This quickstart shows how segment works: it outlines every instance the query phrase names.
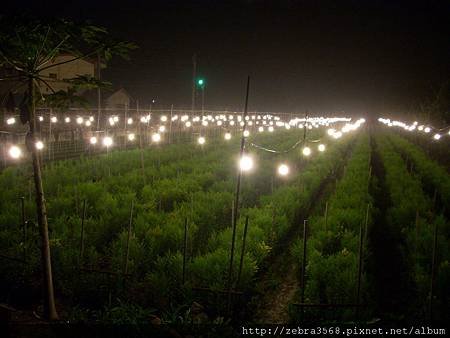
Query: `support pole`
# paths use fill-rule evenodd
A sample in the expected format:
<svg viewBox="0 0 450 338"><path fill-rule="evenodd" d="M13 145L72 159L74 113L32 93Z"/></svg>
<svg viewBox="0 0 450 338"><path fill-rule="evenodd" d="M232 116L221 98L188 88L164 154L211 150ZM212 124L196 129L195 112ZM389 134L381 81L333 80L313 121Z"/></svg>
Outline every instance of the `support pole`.
<svg viewBox="0 0 450 338"><path fill-rule="evenodd" d="M245 249L247 233L248 223L249 217L247 214L245 221L244 229L242 246L238 274L236 285L236 287L239 287L242 271L244 258L245 253Z"/></svg>
<svg viewBox="0 0 450 338"><path fill-rule="evenodd" d="M86 199L84 199L83 202L83 209L81 225L80 247L79 260L79 264L81 265L83 264L84 246L84 225L86 214Z"/></svg>
<svg viewBox="0 0 450 338"><path fill-rule="evenodd" d="M433 249L432 258L431 273L430 290L429 309L430 321L433 321L433 307L434 289L436 270L437 249L438 241L437 243L438 235L438 227L437 225L438 223L435 219L434 234Z"/></svg>
<svg viewBox="0 0 450 338"><path fill-rule="evenodd" d="M360 303L360 296L361 282L362 266L363 246L363 226L361 221L360 226L359 246L358 261L358 270L357 283L357 287L356 304L359 305ZM358 320L359 316L359 307L360 306L356 307L356 317Z"/></svg>
<svg viewBox="0 0 450 338"><path fill-rule="evenodd" d="M327 231L328 215L328 200L325 205L325 231Z"/></svg>
<svg viewBox="0 0 450 338"><path fill-rule="evenodd" d="M128 231L126 247L126 254L125 261L124 274L125 276L128 272L128 268L129 252L129 245L131 236L131 232L133 216L134 204L134 200L132 200L131 203L130 217L129 220Z"/></svg>
<svg viewBox="0 0 450 338"><path fill-rule="evenodd" d="M139 140L140 156L140 160L142 176L144 185L146 185L146 179L144 163L144 157L142 139L142 130L139 113L139 102L140 101L136 100L136 104L137 120L139 132Z"/></svg>
<svg viewBox="0 0 450 338"><path fill-rule="evenodd" d="M228 302L228 309L230 309L231 302L232 280L233 262L234 258L235 240L236 234L237 216L238 210L240 189L242 172L241 168L239 166L238 170L236 186L235 195L234 208L232 230L232 240L230 252L230 258L228 274L228 289L229 293ZM243 115L243 119L244 123L240 146L240 154L239 159L241 159L244 153L245 144L245 140L244 133L247 125L246 120L248 105L249 90L250 80L250 76L248 76L247 81L246 94L244 111Z"/></svg>
<svg viewBox="0 0 450 338"><path fill-rule="evenodd" d="M182 282L183 286L185 284L186 266L187 245L187 240L188 222L187 217L185 218L184 227L184 235L183 254L183 258L182 277Z"/></svg>
<svg viewBox="0 0 450 338"><path fill-rule="evenodd" d="M173 103L171 106L170 113L169 130L169 136L168 143L171 144L172 138L172 124L173 108Z"/></svg>
<svg viewBox="0 0 450 338"><path fill-rule="evenodd" d="M26 247L27 231L27 227L25 217L25 208L24 197L20 197L21 209L21 219L20 219L22 227L23 245L23 252L24 260L26 260Z"/></svg>
<svg viewBox="0 0 450 338"><path fill-rule="evenodd" d="M306 263L307 243L307 220L305 219L303 223L303 253L302 260L301 281L301 303L304 303L305 294L306 282ZM301 309L302 315L303 317L304 312L304 308L302 305Z"/></svg>

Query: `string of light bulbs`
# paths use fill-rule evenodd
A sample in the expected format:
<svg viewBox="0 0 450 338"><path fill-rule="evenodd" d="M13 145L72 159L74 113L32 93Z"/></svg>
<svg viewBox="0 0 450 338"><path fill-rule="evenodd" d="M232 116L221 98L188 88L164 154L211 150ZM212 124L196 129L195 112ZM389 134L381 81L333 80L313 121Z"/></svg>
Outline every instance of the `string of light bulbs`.
<svg viewBox="0 0 450 338"><path fill-rule="evenodd" d="M422 132L426 134L433 132L433 136L432 139L436 141L440 140L444 135L450 136L450 125L439 129L425 124L419 124L419 122L415 121L411 124L408 124L404 122L400 121L383 118L379 118L378 121L384 125L388 127L398 127L410 132ZM448 130L446 133L441 133L441 131Z"/></svg>

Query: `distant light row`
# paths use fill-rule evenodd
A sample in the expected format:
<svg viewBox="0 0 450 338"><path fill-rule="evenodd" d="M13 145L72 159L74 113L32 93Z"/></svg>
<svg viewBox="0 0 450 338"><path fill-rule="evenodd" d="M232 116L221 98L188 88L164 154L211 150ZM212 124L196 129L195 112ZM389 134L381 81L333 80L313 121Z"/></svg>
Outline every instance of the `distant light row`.
<svg viewBox="0 0 450 338"><path fill-rule="evenodd" d="M337 130L333 128L328 129L327 132L328 135L336 139L339 139L344 134L357 129L363 124L364 124L366 119L363 118L359 119L353 123L347 123L340 129L342 130Z"/></svg>
<svg viewBox="0 0 450 338"><path fill-rule="evenodd" d="M298 118L292 119L288 122L281 121L280 117L271 115L250 115L245 117L248 126L258 125L284 127L289 130L291 127L306 128L310 129L317 128L321 125L329 125L338 122L348 122L351 118L344 118L336 117L328 118L324 117ZM238 124L241 127L245 125L244 119L240 116L220 114L220 115L193 116L191 119L188 115L177 116L179 115L172 116L171 121L178 121L188 128L196 124L200 124L204 127L211 125L223 126L225 122L230 126L234 126ZM85 117L79 116L74 119L77 125L91 127L95 119L94 116ZM111 128L120 122L120 117L116 115L108 118L108 123ZM140 122L145 124L149 124L152 118L150 113L139 118ZM7 125L13 125L17 122L15 117L10 117L6 119ZM160 123L165 124L170 118L165 115L159 117ZM133 125L135 121L131 116L126 119L126 125ZM59 123L58 118L55 116L50 116L50 123ZM73 118L66 116L63 121L67 124L72 122ZM44 122L44 117L39 115L38 120ZM162 126L158 128L166 128Z"/></svg>
<svg viewBox="0 0 450 338"><path fill-rule="evenodd" d="M380 118L379 117L378 121L383 124L389 127L398 127L402 128L407 131L413 132L414 131L418 132L422 132L426 134L433 132L433 136L434 141L435 140L440 140L443 135L449 135L450 137L450 129L449 131L445 133L434 132L433 131L433 130L437 130L432 127L420 124L416 121L409 125L403 122L399 121L391 121L390 119Z"/></svg>

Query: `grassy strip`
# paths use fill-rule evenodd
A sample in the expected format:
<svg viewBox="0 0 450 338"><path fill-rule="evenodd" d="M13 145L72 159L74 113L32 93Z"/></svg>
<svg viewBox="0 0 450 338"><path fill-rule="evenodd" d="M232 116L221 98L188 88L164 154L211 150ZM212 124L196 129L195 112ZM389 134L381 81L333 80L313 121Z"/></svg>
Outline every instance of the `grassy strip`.
<svg viewBox="0 0 450 338"><path fill-rule="evenodd" d="M369 192L369 179L370 149L367 135L360 135L342 178L338 181L334 192L328 200L328 216L323 215L313 217L308 224L309 233L307 245L307 256L305 302L310 303L333 304L347 304L356 303L356 297L358 270L359 234L360 226L365 226L367 205L372 202ZM353 308L332 309L334 318L343 320L353 316L354 312ZM318 310L311 308L305 312L305 319L327 319L323 309ZM303 243L299 241L293 249L293 254L296 260L302 264L302 251ZM363 274L362 281L361 303L366 301L366 278ZM292 314L294 318L299 315L293 308ZM371 219L369 214L368 227L371 223Z"/></svg>
<svg viewBox="0 0 450 338"><path fill-rule="evenodd" d="M435 215L432 210L432 201L423 191L420 178L408 173L406 165L401 157L387 139L379 136L377 141L386 171L386 181L392 201L392 206L387 212L389 226L399 229L403 235L404 243L400 243L403 252L409 263L410 278L414 281L416 297L412 305L412 318L423 319L428 310L430 279L434 228L437 226L439 230L438 235L437 270L438 272L435 291L436 317L443 319L449 308L449 296L448 283L450 279L450 245L449 241L450 225L442 215Z"/></svg>

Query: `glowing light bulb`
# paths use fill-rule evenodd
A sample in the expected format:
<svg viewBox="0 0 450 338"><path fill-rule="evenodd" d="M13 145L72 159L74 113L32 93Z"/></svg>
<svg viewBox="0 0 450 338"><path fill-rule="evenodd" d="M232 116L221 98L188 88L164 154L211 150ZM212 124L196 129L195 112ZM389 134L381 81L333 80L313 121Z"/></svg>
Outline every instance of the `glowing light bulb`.
<svg viewBox="0 0 450 338"><path fill-rule="evenodd" d="M14 145L10 147L8 152L10 157L14 159L17 159L21 157L22 155L22 150L17 146Z"/></svg>
<svg viewBox="0 0 450 338"><path fill-rule="evenodd" d="M39 120L41 123L44 119L43 116L39 116Z"/></svg>
<svg viewBox="0 0 450 338"><path fill-rule="evenodd" d="M91 126L91 121L89 120L87 120L85 124L88 128L89 127Z"/></svg>
<svg viewBox="0 0 450 338"><path fill-rule="evenodd" d="M441 136L440 134L436 134L432 137L436 140L438 140L442 137Z"/></svg>
<svg viewBox="0 0 450 338"><path fill-rule="evenodd" d="M12 118L8 118L6 122L9 126L10 125L15 124L16 120L14 117L10 117Z"/></svg>
<svg viewBox="0 0 450 338"><path fill-rule="evenodd" d="M250 156L246 155L243 155L240 160L239 162L239 166L241 171L248 171L252 169L253 167L253 160Z"/></svg>
<svg viewBox="0 0 450 338"><path fill-rule="evenodd" d="M273 126L269 126L268 129L269 132L273 132L274 130Z"/></svg>
<svg viewBox="0 0 450 338"><path fill-rule="evenodd" d="M250 134L251 133L247 130L246 129L243 133L244 138L245 137L248 137Z"/></svg>
<svg viewBox="0 0 450 338"><path fill-rule="evenodd" d="M166 128L166 127L162 125L162 126L159 127L159 132L165 132Z"/></svg>
<svg viewBox="0 0 450 338"><path fill-rule="evenodd" d="M58 121L56 116L52 116L54 117L51 117L51 121L52 123L56 123Z"/></svg>
<svg viewBox="0 0 450 338"><path fill-rule="evenodd" d="M288 175L289 171L289 167L285 164L281 164L280 166L279 164L278 171L279 175L284 176Z"/></svg>
<svg viewBox="0 0 450 338"><path fill-rule="evenodd" d="M340 139L338 138L342 137L342 133L343 132L339 131L335 133L334 132L333 137L336 139Z"/></svg>
<svg viewBox="0 0 450 338"><path fill-rule="evenodd" d="M113 142L113 139L112 138L107 136L108 137L104 137L103 140L103 145L107 147L108 147L112 146Z"/></svg>
<svg viewBox="0 0 450 338"><path fill-rule="evenodd" d="M97 143L97 138L93 136L93 137L90 138L90 143L93 145Z"/></svg>
<svg viewBox="0 0 450 338"><path fill-rule="evenodd" d="M127 120L127 124L129 125L133 124L133 119L132 118L128 118Z"/></svg>
<svg viewBox="0 0 450 338"><path fill-rule="evenodd" d="M77 117L76 122L78 124L82 124L83 122L83 118L81 117Z"/></svg>
<svg viewBox="0 0 450 338"><path fill-rule="evenodd" d="M198 139L198 144L202 145L205 144L206 141L204 137L200 136Z"/></svg>
<svg viewBox="0 0 450 338"><path fill-rule="evenodd" d="M164 115L160 117L160 119L162 122L166 122L167 120L167 116Z"/></svg>
<svg viewBox="0 0 450 338"><path fill-rule="evenodd" d="M227 132L227 134L226 132L224 136L225 140L230 140L231 138L231 133Z"/></svg>
<svg viewBox="0 0 450 338"><path fill-rule="evenodd" d="M134 141L135 139L135 134L134 133L130 133L129 135L128 133L128 140L130 141Z"/></svg>
<svg viewBox="0 0 450 338"><path fill-rule="evenodd" d="M35 145L38 150L42 150L44 147L44 145L42 141L37 141L35 144Z"/></svg>
<svg viewBox="0 0 450 338"><path fill-rule="evenodd" d="M305 156L309 156L311 153L311 149L308 147L304 147L302 151L303 155Z"/></svg>
<svg viewBox="0 0 450 338"><path fill-rule="evenodd" d="M424 130L425 133L428 133L432 130L428 127L426 127Z"/></svg>
<svg viewBox="0 0 450 338"><path fill-rule="evenodd" d="M161 135L159 133L155 133L153 134L152 135L152 142L157 143L161 141Z"/></svg>
<svg viewBox="0 0 450 338"><path fill-rule="evenodd" d="M65 123L70 123L71 120L70 117L65 117Z"/></svg>
<svg viewBox="0 0 450 338"><path fill-rule="evenodd" d="M325 145L323 144L319 144L318 146L318 150L321 152L325 151Z"/></svg>
<svg viewBox="0 0 450 338"><path fill-rule="evenodd" d="M263 132L264 131L264 127L260 126L258 129L258 132Z"/></svg>
<svg viewBox="0 0 450 338"><path fill-rule="evenodd" d="M188 128L192 126L192 123L189 121L188 120L185 124L186 127Z"/></svg>

